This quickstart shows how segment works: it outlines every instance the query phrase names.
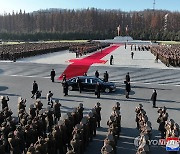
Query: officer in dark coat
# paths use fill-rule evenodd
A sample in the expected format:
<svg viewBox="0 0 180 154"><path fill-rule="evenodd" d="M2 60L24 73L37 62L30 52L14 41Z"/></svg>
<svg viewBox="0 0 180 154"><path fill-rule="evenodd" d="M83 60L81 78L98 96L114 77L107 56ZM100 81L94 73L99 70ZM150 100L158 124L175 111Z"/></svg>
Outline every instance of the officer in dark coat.
<svg viewBox="0 0 180 154"><path fill-rule="evenodd" d="M8 107L8 103L7 102L9 101L9 97L7 96L8 97L2 96L1 97L2 110L6 107Z"/></svg>
<svg viewBox="0 0 180 154"><path fill-rule="evenodd" d="M34 96L38 90L38 83L37 85L36 81L34 81L33 86L32 94L33 94L31 98L34 98Z"/></svg>
<svg viewBox="0 0 180 154"><path fill-rule="evenodd" d="M125 78L126 80L126 82L130 82L130 77L129 72L128 72Z"/></svg>
<svg viewBox="0 0 180 154"><path fill-rule="evenodd" d="M57 142L53 136L52 133L49 133L47 137L46 139L45 137L45 142L46 140L48 154L55 154L56 152L56 142Z"/></svg>
<svg viewBox="0 0 180 154"><path fill-rule="evenodd" d="M104 82L108 82L109 74L108 75L107 70L104 74Z"/></svg>
<svg viewBox="0 0 180 154"><path fill-rule="evenodd" d="M97 98L101 98L100 97L101 86L99 82L97 82L95 86L95 95L97 95Z"/></svg>
<svg viewBox="0 0 180 154"><path fill-rule="evenodd" d="M61 115L61 109L60 111L61 103L60 105L59 100L55 100L54 109L54 120L56 125L57 123L60 119Z"/></svg>
<svg viewBox="0 0 180 154"><path fill-rule="evenodd" d="M56 74L54 69L52 69L50 74L52 82L54 82L54 79Z"/></svg>
<svg viewBox="0 0 180 154"><path fill-rule="evenodd" d="M114 60L113 55L111 55L110 58L110 65L114 64L113 63L113 58Z"/></svg>
<svg viewBox="0 0 180 154"><path fill-rule="evenodd" d="M126 98L129 98L129 94L131 90L130 82L126 82Z"/></svg>
<svg viewBox="0 0 180 154"><path fill-rule="evenodd" d="M80 78L78 76L77 81L78 88L80 93L82 92L82 82Z"/></svg>
<svg viewBox="0 0 180 154"><path fill-rule="evenodd" d="M154 88L153 93L151 97L151 100L153 104L153 108L157 107L156 106L157 93L155 89Z"/></svg>
<svg viewBox="0 0 180 154"><path fill-rule="evenodd" d="M132 50L131 55L132 60L134 56L134 52Z"/></svg>
<svg viewBox="0 0 180 154"><path fill-rule="evenodd" d="M97 103L94 108L95 108L96 112L97 123L97 127L100 128L101 114L101 106L99 105L101 105L98 101Z"/></svg>
<svg viewBox="0 0 180 154"><path fill-rule="evenodd" d="M66 80L65 79L62 83L64 96L67 96L68 94L68 84Z"/></svg>
<svg viewBox="0 0 180 154"><path fill-rule="evenodd" d="M95 77L99 78L99 74L98 70L96 70L95 75Z"/></svg>

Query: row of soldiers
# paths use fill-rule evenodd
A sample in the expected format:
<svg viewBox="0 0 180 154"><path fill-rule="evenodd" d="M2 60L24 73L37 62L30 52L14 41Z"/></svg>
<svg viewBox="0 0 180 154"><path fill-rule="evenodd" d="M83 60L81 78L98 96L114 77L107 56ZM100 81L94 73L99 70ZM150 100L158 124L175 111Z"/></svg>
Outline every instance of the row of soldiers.
<svg viewBox="0 0 180 154"><path fill-rule="evenodd" d="M72 133L73 136L71 141L70 142L70 148L68 150L67 154L83 154L86 148L96 135L96 128L99 127L100 127L101 115L100 113L101 109L100 103L98 102L91 110L88 114L89 115L84 116L80 122L80 124L77 124Z"/></svg>
<svg viewBox="0 0 180 154"><path fill-rule="evenodd" d="M179 67L180 65L180 45L161 45L157 46L151 47L151 53L153 54L161 60L165 65L169 67L170 65L175 67Z"/></svg>
<svg viewBox="0 0 180 154"><path fill-rule="evenodd" d="M23 43L19 44L5 45L0 45L0 60L11 60L15 61L17 59L27 57L44 54L48 53L55 52L62 50L65 50L69 48L69 46L80 44L81 43L60 42L54 42L50 43Z"/></svg>
<svg viewBox="0 0 180 154"><path fill-rule="evenodd" d="M149 45L147 46L144 45L140 46L139 45L137 46L133 44L131 44L131 51L134 51L132 50L137 51L149 51L151 47Z"/></svg>
<svg viewBox="0 0 180 154"><path fill-rule="evenodd" d="M158 110L159 116L157 120L157 123L159 123L159 129L158 129L161 133L161 138L163 139L167 139L169 137L178 137L180 136L180 132L179 125L176 123L175 122L173 119L168 120L168 116L169 118L166 107L162 107L164 108L159 108Z"/></svg>
<svg viewBox="0 0 180 154"><path fill-rule="evenodd" d="M108 133L106 138L105 138L103 147L101 149L101 153L104 154L116 154L116 152L117 138L118 140L120 135L121 129L121 119L120 108L120 104L119 102L115 102L117 103L113 106L111 115L108 121L107 122L108 128L109 126L108 131Z"/></svg>
<svg viewBox="0 0 180 154"><path fill-rule="evenodd" d="M102 48L104 48L110 45L109 43L104 43L92 42L94 43L90 42L92 43L87 43L79 45L74 45L69 47L69 51L76 53L76 58L79 58L80 56L85 55L88 53L90 53L98 50L102 50Z"/></svg>
<svg viewBox="0 0 180 154"><path fill-rule="evenodd" d="M135 120L137 124L137 129L138 129L140 134L138 138L136 138L134 143L137 148L137 150L136 154L148 154L150 150L149 140L151 139L152 133L152 128L151 123L148 119L148 117L145 110L144 111L143 106L144 105L140 104L139 105L135 110L136 114L136 118Z"/></svg>
<svg viewBox="0 0 180 154"><path fill-rule="evenodd" d="M96 134L96 126L100 127L101 116L100 112L101 110L100 103L97 103L88 116L83 117L83 112L84 108L82 103L72 111L65 114L61 120L57 120L53 121L53 117L55 117L55 111L51 107L47 107L47 109L39 108L36 104L41 102L37 99L34 105L30 105L29 112L26 111L25 106L26 100L19 97L18 102L18 122L12 116L12 111L7 107L3 108L3 109L0 113L0 131L1 135L0 142L0 150L2 154L8 153L19 154L23 153L32 154L65 154L69 154L73 153L78 154L82 154L88 144ZM60 103L57 100L53 105Z"/></svg>

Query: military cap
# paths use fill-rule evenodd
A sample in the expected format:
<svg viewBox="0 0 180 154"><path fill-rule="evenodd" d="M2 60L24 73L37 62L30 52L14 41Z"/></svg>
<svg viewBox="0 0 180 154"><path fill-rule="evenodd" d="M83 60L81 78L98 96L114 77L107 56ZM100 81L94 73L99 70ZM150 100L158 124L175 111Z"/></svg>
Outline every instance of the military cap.
<svg viewBox="0 0 180 154"><path fill-rule="evenodd" d="M115 103L117 104L115 105L120 106L120 103L118 102Z"/></svg>
<svg viewBox="0 0 180 154"><path fill-rule="evenodd" d="M98 101L97 104L97 106L100 106L101 105Z"/></svg>
<svg viewBox="0 0 180 154"><path fill-rule="evenodd" d="M169 122L170 124L174 124L176 122L172 119L170 119Z"/></svg>
<svg viewBox="0 0 180 154"><path fill-rule="evenodd" d="M176 123L173 125L177 128L179 128L179 125Z"/></svg>
<svg viewBox="0 0 180 154"><path fill-rule="evenodd" d="M59 103L59 100L57 99L55 99L55 103Z"/></svg>
<svg viewBox="0 0 180 154"><path fill-rule="evenodd" d="M138 106L142 108L144 106L142 104L138 104L140 105Z"/></svg>
<svg viewBox="0 0 180 154"><path fill-rule="evenodd" d="M79 103L79 107L83 107L83 104L81 103Z"/></svg>

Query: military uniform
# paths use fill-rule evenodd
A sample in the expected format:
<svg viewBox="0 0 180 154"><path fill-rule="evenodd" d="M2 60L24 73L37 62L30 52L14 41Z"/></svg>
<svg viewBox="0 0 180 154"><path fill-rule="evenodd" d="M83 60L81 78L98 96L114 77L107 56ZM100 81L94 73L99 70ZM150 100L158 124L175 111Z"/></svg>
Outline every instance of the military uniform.
<svg viewBox="0 0 180 154"><path fill-rule="evenodd" d="M56 100L54 106L54 122L56 125L57 121L61 120L60 119L61 115L61 110L60 109L61 105L58 100Z"/></svg>
<svg viewBox="0 0 180 154"><path fill-rule="evenodd" d="M95 106L96 107L94 107L96 111L96 116L97 114L96 118L97 116L97 127L100 127L101 115L101 109L99 101Z"/></svg>
<svg viewBox="0 0 180 154"><path fill-rule="evenodd" d="M56 74L54 69L53 68L50 74L51 78L51 81L54 82L54 79Z"/></svg>
<svg viewBox="0 0 180 154"><path fill-rule="evenodd" d="M9 97L7 96L8 97L2 96L1 97L2 110L6 107L8 107L8 103L7 102L9 101Z"/></svg>
<svg viewBox="0 0 180 154"><path fill-rule="evenodd" d="M64 96L67 96L68 94L68 84L66 80L65 79L62 83Z"/></svg>

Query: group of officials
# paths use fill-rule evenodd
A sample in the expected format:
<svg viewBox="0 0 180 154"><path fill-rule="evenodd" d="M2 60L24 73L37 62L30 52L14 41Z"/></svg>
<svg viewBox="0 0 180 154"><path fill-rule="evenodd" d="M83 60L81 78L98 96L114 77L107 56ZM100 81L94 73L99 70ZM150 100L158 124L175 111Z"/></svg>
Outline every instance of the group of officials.
<svg viewBox="0 0 180 154"><path fill-rule="evenodd" d="M0 112L0 153L3 154L9 153L14 154L77 154L83 154L86 148L96 134L96 128L100 127L101 115L101 104L98 102L85 117L83 113L84 109L83 104L81 103L70 112L69 112L62 117L61 114L61 106L60 101L56 99L52 107L43 108L43 105L40 99L35 99L34 105L32 103L27 111L26 108L26 99L18 98L18 116L17 120L13 117L13 113L10 109L8 104L9 98L3 95L0 100L1 101L2 109Z"/></svg>

